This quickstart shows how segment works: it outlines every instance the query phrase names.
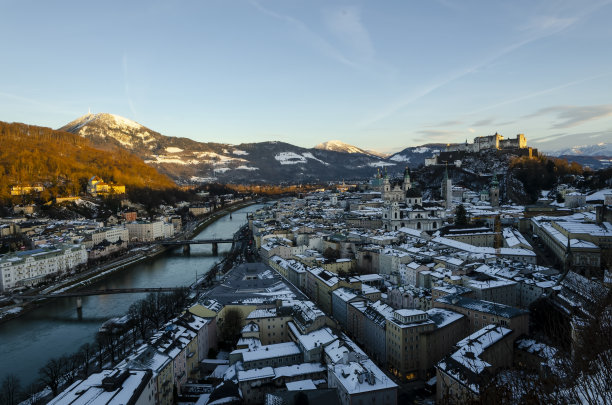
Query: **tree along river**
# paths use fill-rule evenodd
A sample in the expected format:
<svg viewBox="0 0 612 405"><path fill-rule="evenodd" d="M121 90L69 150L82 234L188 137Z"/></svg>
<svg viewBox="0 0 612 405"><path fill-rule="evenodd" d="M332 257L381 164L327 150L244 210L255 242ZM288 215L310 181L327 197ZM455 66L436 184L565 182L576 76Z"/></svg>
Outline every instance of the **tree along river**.
<svg viewBox="0 0 612 405"><path fill-rule="evenodd" d="M38 379L38 371L49 359L77 351L81 345L87 342L93 343L95 334L103 323L110 318L125 315L132 303L145 297L145 293L137 294L121 294L83 297L82 318L79 319L76 308L76 298L64 298L49 300L42 307L32 310L13 320L0 324L0 382L9 373L17 374L23 388ZM211 245L191 245L190 255L183 255L181 247L171 250L152 259L118 271L107 278L88 287L88 289L122 288L166 287L187 286L194 282L196 277L210 270L230 248L230 244L219 244L219 257L213 257ZM253 205L234 212L231 220L229 214L212 223L194 238L196 239L223 238L231 238L238 229L246 223L246 213L259 209L262 205Z"/></svg>

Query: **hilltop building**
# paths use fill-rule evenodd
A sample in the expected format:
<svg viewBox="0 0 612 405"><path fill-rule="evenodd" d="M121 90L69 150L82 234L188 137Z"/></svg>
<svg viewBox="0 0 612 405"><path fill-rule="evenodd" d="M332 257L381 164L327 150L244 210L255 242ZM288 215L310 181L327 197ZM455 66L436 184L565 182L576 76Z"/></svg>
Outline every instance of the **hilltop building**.
<svg viewBox="0 0 612 405"><path fill-rule="evenodd" d="M92 176L88 182L87 188L87 192L93 196L113 194L125 194L125 185L120 185L105 183L100 177L96 176Z"/></svg>
<svg viewBox="0 0 612 405"><path fill-rule="evenodd" d="M11 187L11 195L14 196L25 195L42 192L45 188L41 185L27 185L21 186L17 185Z"/></svg>
<svg viewBox="0 0 612 405"><path fill-rule="evenodd" d="M475 137L473 144L468 144L468 142L456 144L448 144L446 150L448 152L458 151L471 152L477 152L494 149L498 150L527 149L527 144L525 134L518 134L515 139L510 138L506 139L501 135L496 132L496 133L492 135Z"/></svg>

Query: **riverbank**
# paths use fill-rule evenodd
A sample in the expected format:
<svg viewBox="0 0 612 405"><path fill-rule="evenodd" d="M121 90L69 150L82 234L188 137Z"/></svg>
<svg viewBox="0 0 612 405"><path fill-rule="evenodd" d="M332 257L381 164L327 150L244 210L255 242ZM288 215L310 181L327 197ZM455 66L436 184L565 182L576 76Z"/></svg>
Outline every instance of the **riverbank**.
<svg viewBox="0 0 612 405"><path fill-rule="evenodd" d="M37 292L43 294L77 291L102 280L118 272L147 261L152 260L165 253L172 248L159 245L155 245L148 247L131 249L118 258L85 271ZM257 201L250 200L233 204L216 211L206 218L187 224L179 234L175 236L174 240L190 239L204 230L210 225L224 216L257 203ZM20 317L33 310L42 306L49 299L40 299L21 303L0 309L0 325Z"/></svg>
<svg viewBox="0 0 612 405"><path fill-rule="evenodd" d="M27 386L37 380L38 370L51 359L70 355L84 344L95 342L96 335L101 325L109 319L124 316L133 304L146 297L147 293L136 293L86 296L82 298L82 310L77 312L77 298L73 297L50 299L18 318L0 325L0 359L0 379L12 373L20 379L22 386ZM231 257L229 244L221 244L219 248L219 256L213 256L211 246L193 245L189 254L183 254L180 249L171 249L166 253L116 272L100 281L90 285L87 289L97 290L112 289L132 289L174 287L190 287L220 261L226 257ZM263 206L258 202L233 214L233 219L228 215L223 216L191 239L230 239L246 224L246 216ZM237 249L243 249L252 245L241 241L234 244ZM206 282L200 289L206 291ZM193 295L201 291L192 290Z"/></svg>

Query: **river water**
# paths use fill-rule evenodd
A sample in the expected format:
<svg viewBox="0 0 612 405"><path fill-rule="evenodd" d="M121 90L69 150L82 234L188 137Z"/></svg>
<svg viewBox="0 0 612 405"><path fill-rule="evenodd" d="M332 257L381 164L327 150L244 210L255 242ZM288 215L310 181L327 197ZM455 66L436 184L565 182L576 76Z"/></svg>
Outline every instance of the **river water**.
<svg viewBox="0 0 612 405"><path fill-rule="evenodd" d="M66 298L50 300L42 307L31 311L20 317L0 325L0 382L9 372L19 376L23 388L38 379L38 371L49 359L74 352L83 344L87 342L93 343L94 337L102 323L113 317L125 315L130 305L147 294L123 294L83 297L82 319L79 319L76 309L76 298ZM171 287L189 285L195 281L196 276L206 273L230 248L230 244L219 244L219 257L213 257L210 245L192 245L190 255L184 255L181 248L169 251L149 261L137 264L113 274L106 279L91 285L90 289L117 288ZM246 221L246 213L259 209L262 205L253 205L234 212L231 220L228 214L210 225L194 238L198 239L219 238L230 238Z"/></svg>

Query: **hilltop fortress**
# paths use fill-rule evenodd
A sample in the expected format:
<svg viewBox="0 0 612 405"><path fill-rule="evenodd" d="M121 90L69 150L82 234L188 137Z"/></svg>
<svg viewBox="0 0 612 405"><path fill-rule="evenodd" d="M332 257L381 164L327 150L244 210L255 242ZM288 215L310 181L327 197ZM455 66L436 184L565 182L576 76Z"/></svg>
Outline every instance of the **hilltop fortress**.
<svg viewBox="0 0 612 405"><path fill-rule="evenodd" d="M524 134L518 134L515 139L510 138L506 139L501 135L496 132L494 135L482 136L475 137L473 144L464 143L452 144L448 144L446 148L446 152L454 152L458 151L471 152L477 152L494 149L499 150L504 150L527 149L527 142Z"/></svg>
<svg viewBox="0 0 612 405"><path fill-rule="evenodd" d="M448 144L444 150L434 154L434 156L425 159L425 166L437 165L446 163L453 164L457 166L461 166L461 161L466 154L492 151L502 154L509 153L521 156L527 156L531 157L535 154L537 154L537 150L527 146L526 138L524 134L519 134L514 138L503 139L505 138L497 132L495 134L486 136L479 136L474 138L474 142L470 144L466 139L465 143Z"/></svg>

